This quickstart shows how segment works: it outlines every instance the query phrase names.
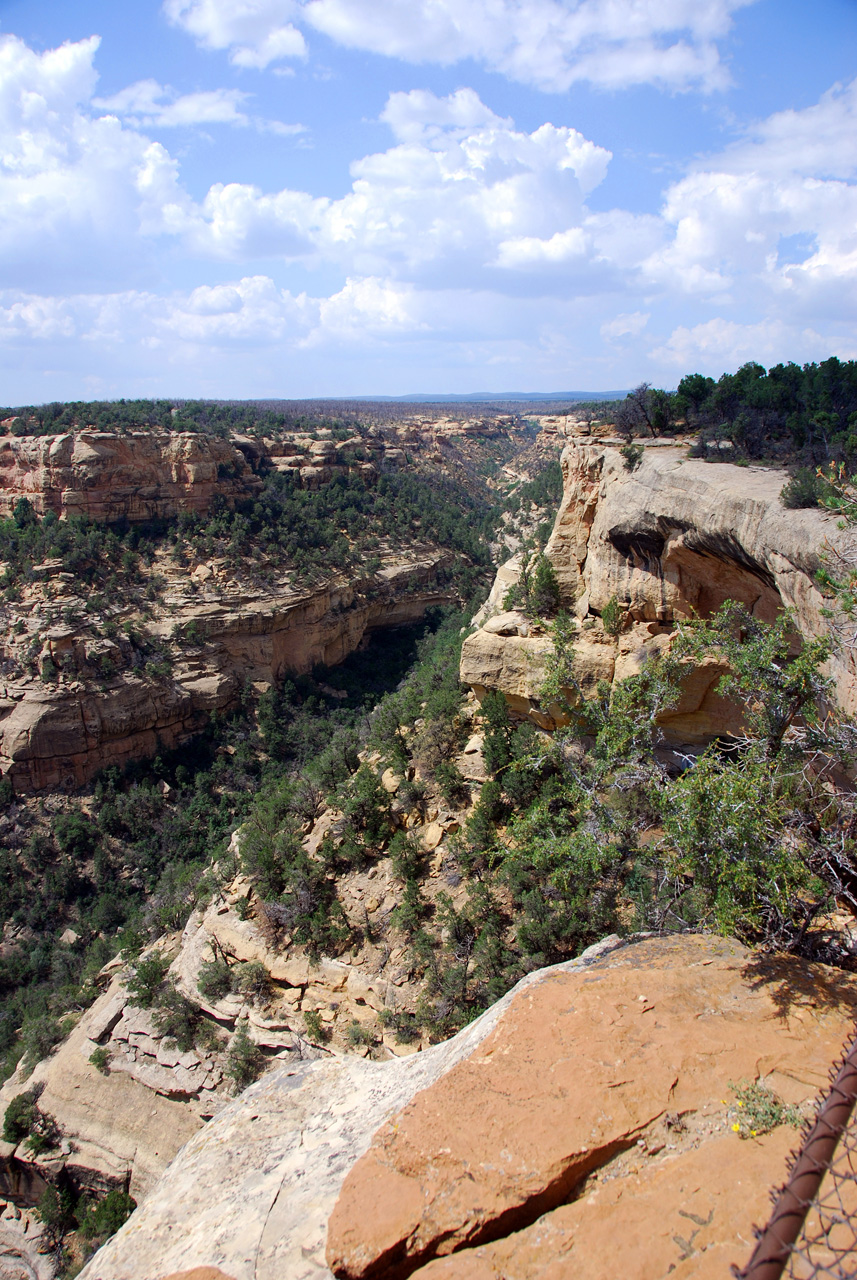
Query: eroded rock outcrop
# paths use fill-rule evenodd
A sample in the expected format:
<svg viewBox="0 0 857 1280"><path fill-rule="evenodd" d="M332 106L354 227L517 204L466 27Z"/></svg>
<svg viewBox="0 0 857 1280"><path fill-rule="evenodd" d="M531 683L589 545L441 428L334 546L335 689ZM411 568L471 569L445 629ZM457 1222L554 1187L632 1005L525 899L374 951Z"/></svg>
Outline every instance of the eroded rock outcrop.
<svg viewBox="0 0 857 1280"><path fill-rule="evenodd" d="M39 514L76 515L103 521L127 520L137 522L174 516L184 512L207 512L216 495L229 506L253 496L262 485L243 452L227 439L190 433L140 432L119 435L111 432L83 431L52 436L0 438L0 514L9 516L17 501L25 497Z"/></svg>
<svg viewBox="0 0 857 1280"><path fill-rule="evenodd" d="M531 1278L633 1274L642 1278L719 1276L749 1253L752 1223L766 1215L769 1187L780 1180L794 1131L784 1127L745 1141L733 1132L736 1084L762 1079L788 1103L809 1105L850 1030L857 1001L857 978L794 961L758 958L728 939L689 936L624 944L611 939L571 962L534 973L453 1040L388 1064L352 1057L277 1066L191 1139L140 1209L82 1272L86 1280L136 1280L209 1265L238 1280L422 1275Z"/></svg>
<svg viewBox="0 0 857 1280"><path fill-rule="evenodd" d="M82 785L103 767L151 757L160 749L174 747L202 729L212 713L233 704L243 684L274 685L288 673L306 673L316 664L334 666L355 650L374 629L417 622L430 606L451 600L451 593L437 585L438 574L450 561L447 553L437 551L411 555L391 555L373 579L334 579L314 589L294 588L287 573L270 584L243 583L215 566L166 595L163 613L148 623L149 636L165 645L175 636L176 657L166 674L150 674L122 632L111 639L76 633L74 628L59 626L43 629L39 603L28 607L28 626L18 643L25 646L31 635L42 645L42 654L60 674L60 681L9 675L0 685L0 768L20 790Z"/></svg>
<svg viewBox="0 0 857 1280"><path fill-rule="evenodd" d="M37 1216L26 1211L22 1212L15 1204L0 1200L0 1280L55 1280L57 1273L55 1250L50 1234Z"/></svg>
<svg viewBox="0 0 857 1280"><path fill-rule="evenodd" d="M262 487L264 473L273 470L289 476L300 486L315 489L341 474L353 473L370 480L381 472L398 470L406 459L396 440L387 443L367 433L344 441L332 439L330 431L283 433L277 440L236 435L229 439L200 433L160 431L114 432L89 429L53 435L0 438L0 515L10 515L19 499L26 498L40 515L52 510L58 516L83 516L101 522L127 521L137 523L174 517L183 513L208 513L215 498L230 508L253 497Z"/></svg>
<svg viewBox="0 0 857 1280"><path fill-rule="evenodd" d="M585 689L601 679L618 680L637 672L650 654L667 649L676 622L697 614L708 617L727 599L739 601L758 617L769 621L784 607L792 610L801 633L812 637L830 634L824 611L832 605L816 581L826 548L839 548L846 540L834 517L817 510L787 510L778 498L787 475L780 471L690 460L680 448L647 448L639 466L629 471L618 449L574 441L563 452L564 496L546 552L556 571L564 603L582 623L575 645L580 678ZM464 642L460 676L481 696L486 689L502 689L515 709L549 724L536 708L550 642L522 618L497 618L505 591L520 569L514 560L502 568L489 604L479 617L481 628ZM715 690L723 669L709 662L688 673L680 703L661 720L668 737L675 742L698 743L735 728L735 711ZM857 712L857 672L852 655L843 650L835 653L828 664L839 703L849 713ZM609 634L600 615L613 600L623 616L621 634Z"/></svg>

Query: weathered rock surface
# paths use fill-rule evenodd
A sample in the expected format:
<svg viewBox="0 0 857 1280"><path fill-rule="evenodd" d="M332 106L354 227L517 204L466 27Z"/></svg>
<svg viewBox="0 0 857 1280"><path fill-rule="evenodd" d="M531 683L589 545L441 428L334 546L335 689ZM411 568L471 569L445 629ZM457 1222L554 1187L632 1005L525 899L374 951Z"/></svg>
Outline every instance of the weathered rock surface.
<svg viewBox="0 0 857 1280"><path fill-rule="evenodd" d="M173 516L185 511L207 512L216 494L229 505L252 496L261 486L243 452L229 440L192 433L141 432L122 435L94 430L50 436L0 439L0 514L9 515L18 499L27 498L40 515L52 509L57 515L80 515L109 522L124 519L135 522Z"/></svg>
<svg viewBox="0 0 857 1280"><path fill-rule="evenodd" d="M57 1273L52 1245L43 1223L34 1215L26 1211L22 1212L15 1204L0 1202L0 1280L54 1280Z"/></svg>
<svg viewBox="0 0 857 1280"><path fill-rule="evenodd" d="M564 603L583 623L575 648L584 689L599 679L618 680L635 673L650 654L665 649L677 621L713 613L727 598L743 603L754 615L770 621L783 607L792 609L800 631L808 638L830 634L823 610L830 606L816 580L826 547L839 548L845 540L833 516L816 510L786 510L778 497L787 477L783 471L688 460L684 448L647 448L640 466L629 472L618 449L574 441L563 451L564 496L546 552L556 571ZM505 591L520 569L515 559L501 569L490 600L476 620L481 628L464 642L460 675L481 697L486 689L502 689L515 710L545 722L536 705L549 643L536 629L515 635L499 613ZM688 674L680 704L661 719L669 740L696 744L735 727L735 710L715 692L722 670L710 662ZM829 663L839 703L849 713L857 712L857 671L853 656L842 650ZM623 613L623 633L617 637L605 634L599 615L614 597Z"/></svg>
<svg viewBox="0 0 857 1280"><path fill-rule="evenodd" d="M14 1197L18 1204L37 1204L46 1187L63 1171L78 1188L106 1191L114 1187L128 1188L137 1200L144 1196L183 1145L225 1099L225 1090L213 1098L202 1087L208 1072L195 1068L200 1080L186 1081L157 1063L158 1042L145 1043L144 1027L150 1024L144 1010L129 1010L125 991L117 981L87 1012L56 1052L39 1063L31 1075L14 1074L0 1090L0 1109L4 1110L13 1096L37 1085L43 1087L38 1106L56 1119L63 1136L63 1149L33 1158L23 1143L0 1163L1 1192ZM108 1047L111 1058L109 1074L103 1074L88 1060L98 1043ZM131 1056L128 1040L132 1033L138 1041Z"/></svg>
<svg viewBox="0 0 857 1280"><path fill-rule="evenodd" d="M193 432L149 431L119 433L86 429L54 435L0 438L0 515L9 515L20 498L26 498L40 515L50 510L61 516L85 516L94 520L142 522L172 517L185 512L207 513L215 496L229 506L252 497L262 486L261 474L271 469L287 474L304 487L316 488L342 473L358 473L370 479L382 471L396 470L406 462L403 450L367 435L344 441L313 440L306 433L292 432L277 440L238 436L228 439Z"/></svg>
<svg viewBox="0 0 857 1280"><path fill-rule="evenodd" d="M784 1156L795 1135L784 1128L746 1142L733 1133L730 1084L762 1078L787 1101L802 1104L813 1098L850 1029L857 1002L857 978L792 961L759 959L729 940L689 936L602 944L575 961L533 974L454 1039L406 1059L381 1064L349 1056L274 1068L188 1142L144 1204L83 1271L84 1280L135 1280L208 1265L238 1280L290 1280L334 1274L351 1277L427 1275L529 1279L560 1275L713 1277L746 1258L753 1221L765 1217L769 1187L782 1177Z"/></svg>
<svg viewBox="0 0 857 1280"><path fill-rule="evenodd" d="M440 551L390 558L376 580L334 579L313 590L296 590L286 577L279 583L253 588L215 576L195 591L167 597L168 614L148 625L151 635L164 641L192 623L197 640L187 645L168 677L152 676L140 667L127 667L105 680L97 678L97 664L106 648L114 665L121 664L130 648L125 637L95 643L77 640L71 631L46 631L45 652L63 673L58 684L46 684L38 679L6 680L0 687L0 772L9 775L20 790L82 785L103 767L153 756L159 748L172 748L201 730L213 712L233 704L243 683L275 684L288 673L307 673L315 664L335 665L354 651L373 630L418 621L429 606L450 600L450 593L437 586L437 574L448 562L448 554ZM38 614L30 619L36 635L41 635Z"/></svg>

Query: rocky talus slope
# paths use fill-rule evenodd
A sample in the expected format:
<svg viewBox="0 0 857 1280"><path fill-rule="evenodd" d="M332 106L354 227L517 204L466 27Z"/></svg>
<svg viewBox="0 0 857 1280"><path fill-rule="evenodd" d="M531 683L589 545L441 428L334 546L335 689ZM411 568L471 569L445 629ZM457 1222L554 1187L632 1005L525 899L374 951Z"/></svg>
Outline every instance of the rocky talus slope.
<svg viewBox="0 0 857 1280"><path fill-rule="evenodd" d="M279 1064L192 1138L133 1217L84 1269L85 1280L146 1280L197 1267L217 1268L233 1280L297 1280L301 1277L450 1276L543 1278L557 1276L720 1277L750 1251L752 1224L766 1215L769 1187L780 1179L795 1131L786 1126L741 1139L734 1085L761 1080L787 1103L808 1106L850 1029L857 1003L857 978L799 962L758 958L730 940L687 936L624 943L611 939L569 963L536 972L452 1040L405 1059L382 1064L353 1056Z"/></svg>
<svg viewBox="0 0 857 1280"><path fill-rule="evenodd" d="M630 471L617 448L574 439L562 453L564 496L546 552L556 571L564 603L582 623L575 644L580 682L587 693L599 680L618 681L639 671L648 655L668 648L677 620L710 615L727 599L741 602L756 616L769 621L784 607L792 609L800 632L809 637L829 635L829 623L822 611L832 606L815 579L827 547L833 553L850 542L833 516L817 510L786 510L778 497L788 476L780 470L689 460L683 447L646 447L642 463ZM503 611L503 596L520 571L517 559L500 569L491 598L479 617L481 628L464 643L460 677L481 696L488 689L501 689L516 710L551 728L552 718L538 709L538 691L545 677L545 656L552 646L542 630L520 615ZM662 718L667 738L677 744L701 743L735 728L734 709L714 691L723 670L715 663L704 663L689 671L679 704ZM857 709L857 674L853 654L843 649L833 654L829 666L839 704L852 715ZM621 609L621 631L611 635L602 624L601 614L612 599Z"/></svg>
<svg viewBox="0 0 857 1280"><path fill-rule="evenodd" d="M203 1014L212 1034L209 1046L181 1053L157 1027L150 1011L136 1006L126 987L129 971L119 958L109 963L98 978L102 993L55 1052L30 1070L22 1066L0 1089L0 1114L15 1096L34 1087L42 1090L39 1104L56 1122L62 1137L60 1148L35 1158L23 1144L0 1144L0 1190L22 1205L36 1205L48 1184L67 1178L79 1189L127 1188L142 1201L184 1142L231 1100L233 1088L223 1069L237 1028L243 1027L271 1064L278 1061L298 1063L334 1052L384 1059L410 1056L429 1046L428 1034L404 1041L381 1015L414 1013L422 990L404 935L389 924L401 895L389 854L339 877L338 889L347 921L359 941L337 959L315 958L266 927L265 912L249 881L241 875L224 884L208 904L192 912L183 932L164 936L153 949L170 960L169 976L183 996ZM382 776L396 822L421 844L429 863L423 891L431 903L443 892L458 906L467 898L460 875L455 886L445 873L450 839L466 820L467 811L445 807L411 808L396 797L403 780L388 769ZM204 964L222 958L232 966L254 962L263 966L269 979L261 996L230 994L213 1001L203 997L198 984ZM315 857L323 840L341 841L344 825L343 815L327 807L308 828L303 847ZM460 769L478 784L485 778L478 734L472 735L458 761ZM322 1035L309 1037L307 1015L317 1017ZM97 1048L107 1055L102 1070L89 1061ZM240 828L229 852L240 847Z"/></svg>

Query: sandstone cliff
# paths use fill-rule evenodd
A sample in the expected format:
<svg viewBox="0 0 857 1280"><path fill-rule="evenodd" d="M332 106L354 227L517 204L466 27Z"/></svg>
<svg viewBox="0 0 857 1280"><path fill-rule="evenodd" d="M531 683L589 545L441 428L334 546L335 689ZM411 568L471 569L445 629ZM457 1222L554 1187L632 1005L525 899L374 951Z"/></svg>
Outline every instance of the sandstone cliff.
<svg viewBox="0 0 857 1280"><path fill-rule="evenodd" d="M202 565L193 573L176 577L158 612L145 625L147 636L171 656L167 672L150 674L139 651L113 623L113 639L106 637L102 623L45 625L45 615L55 618L61 609L80 602L81 588L56 582L48 605L37 588L6 613L27 621L3 646L8 659L36 644L40 667L47 662L59 677L48 681L17 668L0 683L0 768L20 790L80 786L104 767L147 757L185 741L204 726L211 713L233 704L241 686L275 684L288 673L306 673L316 664L335 665L356 649L374 629L418 621L428 607L452 599L450 592L437 585L437 576L450 559L444 552L415 552L412 556L389 555L377 574L357 580L339 576L314 589L295 589L286 573L271 584L237 580L219 564Z"/></svg>
<svg viewBox="0 0 857 1280"><path fill-rule="evenodd" d="M105 521L146 521L192 511L207 512L215 495L220 495L229 505L251 496L261 485L244 455L232 442L221 438L184 433L130 433L124 436L105 432L85 431L54 436L7 438L0 440L0 514L9 515L19 499L26 498L40 515L52 510L58 515L79 515Z"/></svg>
<svg viewBox="0 0 857 1280"><path fill-rule="evenodd" d="M787 1102L808 1106L850 1029L857 1000L855 978L790 961L760 960L728 940L689 936L624 944L610 940L571 962L533 974L454 1039L406 1059L382 1064L352 1057L279 1065L193 1136L139 1210L83 1271L84 1280L141 1280L199 1266L215 1267L234 1280L391 1275L502 1277L583 1276L718 1277L749 1254L753 1221L766 1217L769 1187L780 1180L795 1132L784 1126L744 1141L738 1136L735 1085L761 1080Z"/></svg>
<svg viewBox="0 0 857 1280"><path fill-rule="evenodd" d="M728 598L742 603L756 616L769 621L784 607L792 609L800 632L809 637L829 634L829 624L822 612L831 605L816 581L826 547L836 548L845 540L834 517L816 510L786 510L778 497L787 475L775 470L689 460L683 448L648 447L638 468L628 470L618 449L574 441L563 451L564 496L546 552L556 571L564 603L582 622L576 647L583 686L634 675L649 654L667 647L676 622L696 615L709 616ZM502 689L516 709L549 723L535 708L549 641L520 616L501 613L503 593L520 569L515 560L501 570L479 630L465 641L460 676L480 694L487 688ZM673 742L696 743L734 727L734 710L714 691L722 670L714 663L697 668L685 683L681 703L663 718L664 729ZM853 654L840 649L829 662L838 701L849 713L857 712L857 675ZM621 608L624 628L617 637L606 632L599 616L612 598Z"/></svg>

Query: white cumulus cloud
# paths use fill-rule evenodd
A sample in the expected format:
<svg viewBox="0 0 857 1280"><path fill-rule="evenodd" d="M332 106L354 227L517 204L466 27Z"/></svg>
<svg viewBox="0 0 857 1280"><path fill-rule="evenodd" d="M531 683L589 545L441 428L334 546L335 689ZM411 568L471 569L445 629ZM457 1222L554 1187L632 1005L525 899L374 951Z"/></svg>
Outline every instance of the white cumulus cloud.
<svg viewBox="0 0 857 1280"><path fill-rule="evenodd" d="M220 123L247 125L251 120L241 108L249 95L241 91L232 89L220 89L177 95L169 87L161 85L152 78L134 83L111 97L93 99L93 105L98 108L122 116L140 126L159 126L173 127Z"/></svg>
<svg viewBox="0 0 857 1280"><path fill-rule="evenodd" d="M128 249L142 229L155 230L162 225L165 212L188 202L178 183L177 166L163 147L136 131L123 128L115 116L93 117L88 107L96 80L93 61L99 42L95 37L38 54L12 35L0 37L0 230L0 285L25 285L49 279L55 286L78 278L123 280L142 266L139 252L129 257Z"/></svg>
<svg viewBox="0 0 857 1280"><path fill-rule="evenodd" d="M698 163L691 172L666 191L662 214L672 235L645 263L645 273L661 287L744 306L772 305L798 322L817 312L857 317L857 80L845 87L837 86L810 108L777 113L748 130L745 138L719 155Z"/></svg>
<svg viewBox="0 0 857 1280"><path fill-rule="evenodd" d="M611 342L637 336L644 330L650 318L650 313L638 312L621 313L600 326L600 333L602 337Z"/></svg>
<svg viewBox="0 0 857 1280"><path fill-rule="evenodd" d="M291 0L164 0L164 11L171 22L184 28L204 47L213 50L229 50L230 59L235 65L262 69L280 59L305 57L307 50L303 36L290 20L298 11L299 6Z"/></svg>
<svg viewBox="0 0 857 1280"><path fill-rule="evenodd" d="M243 91L223 88L179 94L173 89L150 78L135 83L107 98L92 98L93 107L118 115L136 127L190 127L223 124L245 127L251 125L263 132L272 132L286 137L306 132L305 126L267 119L249 114L243 108L252 95Z"/></svg>
<svg viewBox="0 0 857 1280"><path fill-rule="evenodd" d="M469 89L441 98L425 91L392 94L383 115L400 141L390 149L364 157L351 165L352 189L339 199L316 198L295 190L267 194L247 184L216 185L186 219L184 232L197 251L235 259L272 255L328 261L357 276L431 280L434 286L484 282L487 276L540 264L570 264L609 234L609 219L589 218L584 199L604 178L611 154L571 128L544 124L531 133L516 130L512 122L497 116ZM656 246L647 236L648 252Z"/></svg>
<svg viewBox="0 0 857 1280"><path fill-rule="evenodd" d="M186 29L204 48L229 50L233 63L261 68L278 59L305 56L306 46L297 24L320 31L339 44L417 63L451 64L470 58L513 79L550 91L563 91L578 80L612 88L648 83L670 90L723 88L729 81L716 44L729 30L733 13L755 0L163 0L168 19Z"/></svg>

